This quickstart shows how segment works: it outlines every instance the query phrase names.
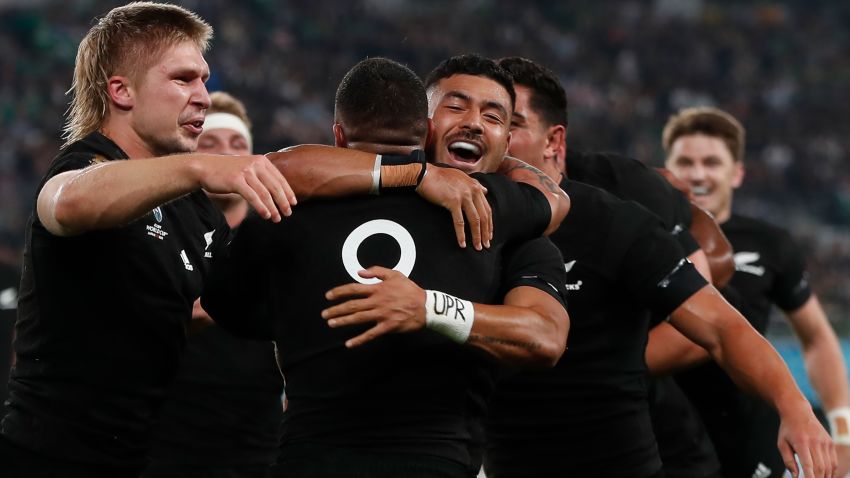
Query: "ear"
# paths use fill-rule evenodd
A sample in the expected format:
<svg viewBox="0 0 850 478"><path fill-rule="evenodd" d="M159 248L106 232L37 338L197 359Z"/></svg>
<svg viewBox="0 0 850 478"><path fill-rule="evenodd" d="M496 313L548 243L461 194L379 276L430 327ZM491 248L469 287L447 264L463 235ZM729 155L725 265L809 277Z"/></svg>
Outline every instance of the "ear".
<svg viewBox="0 0 850 478"><path fill-rule="evenodd" d="M732 188L735 189L739 188L741 185L745 176L745 169L742 161L735 161L734 166L733 177L731 183Z"/></svg>
<svg viewBox="0 0 850 478"><path fill-rule="evenodd" d="M554 158L557 162L557 159L565 154L566 146L565 140L566 130L562 124L548 127L546 134L546 146L544 150L544 158Z"/></svg>
<svg viewBox="0 0 850 478"><path fill-rule="evenodd" d="M348 146L347 140L343 127L340 123L334 123L333 128L334 138L336 147L345 148Z"/></svg>
<svg viewBox="0 0 850 478"><path fill-rule="evenodd" d="M131 110L134 106L135 101L134 92L129 78L124 76L113 76L108 79L107 86L108 94L112 103L117 107L123 110Z"/></svg>
<svg viewBox="0 0 850 478"><path fill-rule="evenodd" d="M435 133L435 127L433 122L431 118L427 118L427 128L428 128L425 142L424 146L424 150L429 151L433 147L436 140Z"/></svg>

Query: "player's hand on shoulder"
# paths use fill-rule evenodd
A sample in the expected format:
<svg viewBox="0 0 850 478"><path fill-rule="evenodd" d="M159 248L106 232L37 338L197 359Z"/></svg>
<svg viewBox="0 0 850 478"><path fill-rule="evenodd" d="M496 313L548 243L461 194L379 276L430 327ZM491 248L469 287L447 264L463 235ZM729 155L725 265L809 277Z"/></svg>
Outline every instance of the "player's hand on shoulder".
<svg viewBox="0 0 850 478"><path fill-rule="evenodd" d="M362 334L347 341L346 346L350 348L357 347L387 333L403 333L416 331L424 328L426 322L425 313L425 291L400 272L382 267L375 266L358 273L365 279L379 279L381 282L371 284L351 283L333 288L325 294L329 301L343 301L322 311L322 317L327 320L330 327L340 327L374 322L374 326Z"/></svg>
<svg viewBox="0 0 850 478"><path fill-rule="evenodd" d="M486 198L487 189L477 181L458 169L429 165L425 176L416 191L424 198L430 202L446 208L451 212L458 242L461 247L466 247L466 242L464 225L468 221L472 237L473 245L477 251L489 246L493 236L492 210Z"/></svg>
<svg viewBox="0 0 850 478"><path fill-rule="evenodd" d="M783 415L779 431L778 442L779 449L786 467L791 471L792 476L796 478L802 475L806 477L829 478L836 476L837 462L836 448L829 435L813 414L810 407L804 407L798 412ZM798 456L802 471L794 457L795 453Z"/></svg>
<svg viewBox="0 0 850 478"><path fill-rule="evenodd" d="M229 156L222 155L214 158L204 158L196 163L201 187L210 193L237 193L246 199L251 206L264 218L279 222L282 216L289 216L292 212L291 208L297 203L295 195L287 181L277 168L263 155Z"/></svg>

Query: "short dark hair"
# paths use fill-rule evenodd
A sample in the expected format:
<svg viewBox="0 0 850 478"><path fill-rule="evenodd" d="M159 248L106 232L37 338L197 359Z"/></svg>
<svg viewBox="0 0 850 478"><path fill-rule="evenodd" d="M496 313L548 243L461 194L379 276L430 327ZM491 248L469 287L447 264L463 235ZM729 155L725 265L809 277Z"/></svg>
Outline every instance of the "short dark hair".
<svg viewBox="0 0 850 478"><path fill-rule="evenodd" d="M428 132L428 105L424 86L420 78L406 66L386 58L366 58L347 71L337 90L335 98L335 122L343 125L351 141L367 141L389 144L399 144L412 137L424 139Z"/></svg>
<svg viewBox="0 0 850 478"><path fill-rule="evenodd" d="M430 88L441 80L456 75L461 74L488 78L498 83L506 89L511 99L511 109L515 108L516 96L513 82L509 73L507 72L493 60L476 54L466 54L452 57L442 62L427 75L425 82L425 87Z"/></svg>
<svg viewBox="0 0 850 478"><path fill-rule="evenodd" d="M735 162L743 161L746 138L745 130L739 121L730 114L717 108L709 107L693 107L683 109L670 117L664 128L662 136L662 144L665 152L669 155L673 145L679 137L700 134L721 139L725 144Z"/></svg>
<svg viewBox="0 0 850 478"><path fill-rule="evenodd" d="M507 57L498 60L498 64L511 75L514 84L529 88L531 92L530 101L530 106L548 126L559 125L568 126L568 101L564 90L557 76L551 70L528 59L520 57Z"/></svg>

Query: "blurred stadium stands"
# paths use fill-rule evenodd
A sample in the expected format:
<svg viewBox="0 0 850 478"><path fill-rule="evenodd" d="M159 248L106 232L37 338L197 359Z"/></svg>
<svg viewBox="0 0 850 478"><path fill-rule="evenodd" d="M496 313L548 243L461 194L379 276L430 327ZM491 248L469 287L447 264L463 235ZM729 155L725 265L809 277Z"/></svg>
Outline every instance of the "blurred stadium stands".
<svg viewBox="0 0 850 478"><path fill-rule="evenodd" d="M198 12L217 29L208 60L213 72L209 89L225 89L244 99L254 120L256 150L267 151L303 142L330 143L334 87L347 69L365 56L386 56L406 63L423 76L443 58L465 51L492 56L523 55L549 66L563 79L570 101L569 147L620 151L652 164L661 163L660 131L669 113L683 106L712 104L735 113L748 129L747 179L736 199L736 209L787 226L807 248L812 280L841 338L850 337L850 138L850 35L850 3L825 1L747 2L684 0L629 1L361 0L348 1L191 0L178 2ZM15 263L23 243L23 232L37 182L58 149L76 47L94 17L121 3L112 1L0 0L0 171L0 262Z"/></svg>

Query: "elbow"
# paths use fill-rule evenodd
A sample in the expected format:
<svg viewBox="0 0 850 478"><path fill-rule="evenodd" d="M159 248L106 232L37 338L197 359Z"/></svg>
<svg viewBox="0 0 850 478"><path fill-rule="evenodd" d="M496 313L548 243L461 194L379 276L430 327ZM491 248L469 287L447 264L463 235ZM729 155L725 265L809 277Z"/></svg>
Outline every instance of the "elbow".
<svg viewBox="0 0 850 478"><path fill-rule="evenodd" d="M547 236L553 233L559 228L562 222L566 217L571 207L571 201L566 192L560 190L550 202L550 206L552 215L550 223L544 233Z"/></svg>
<svg viewBox="0 0 850 478"><path fill-rule="evenodd" d="M69 236L81 228L80 219L81 216L80 211L83 209L82 198L77 198L71 193L61 188L55 190L45 187L42 191L37 204L37 211L39 219L46 229L53 234L61 236Z"/></svg>
<svg viewBox="0 0 850 478"><path fill-rule="evenodd" d="M566 350L569 328L569 319L565 311L563 316L551 321L551 326L541 337L529 358L528 366L537 369L545 369L552 368L557 365Z"/></svg>

